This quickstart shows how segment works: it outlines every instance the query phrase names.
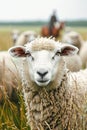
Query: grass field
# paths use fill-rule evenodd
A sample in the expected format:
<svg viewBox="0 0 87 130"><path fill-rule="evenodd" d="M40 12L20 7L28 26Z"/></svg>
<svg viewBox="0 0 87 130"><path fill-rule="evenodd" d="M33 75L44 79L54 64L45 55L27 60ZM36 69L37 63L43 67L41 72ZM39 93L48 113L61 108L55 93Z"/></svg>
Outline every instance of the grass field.
<svg viewBox="0 0 87 130"><path fill-rule="evenodd" d="M6 50L10 47L12 46L12 42L11 35L12 30L17 29L21 32L25 31L26 30L34 30L38 33L40 33L40 27L33 27L31 26L27 27L29 26L24 27L18 26L20 27L16 26L18 27L14 26L15 27L10 26L6 26L4 27L0 26L0 50Z"/></svg>
<svg viewBox="0 0 87 130"><path fill-rule="evenodd" d="M22 26L24 27L20 26L0 26L0 50L7 50L8 48L12 46L11 33L11 32L13 29L17 29L21 32L25 31L26 30L35 30L39 35L41 31L41 27L39 26ZM85 41L86 39L87 41L87 27L81 28L83 27L79 28L81 27L76 27L74 28L73 26L72 30L74 30L80 33Z"/></svg>
<svg viewBox="0 0 87 130"><path fill-rule="evenodd" d="M19 90L18 95L19 100L19 104L18 106L15 104L9 101L9 100L6 96L5 101L3 105L0 105L0 130L30 130L29 126L27 126L27 125L26 121L27 122L25 114L25 108L23 99L22 94ZM0 48L1 52L3 50L8 50L12 45L11 35L11 31L16 28L17 30L18 28L21 32L27 30L34 30L39 34L40 34L41 28L42 27L37 27L33 26L35 27L31 26L21 27L16 26L18 27L13 26L15 27L10 26L6 26L4 27L0 27ZM87 41L87 27L83 28L78 27L76 28L77 27L71 29L74 30L80 33L85 41L86 39ZM19 106L19 110L18 108Z"/></svg>

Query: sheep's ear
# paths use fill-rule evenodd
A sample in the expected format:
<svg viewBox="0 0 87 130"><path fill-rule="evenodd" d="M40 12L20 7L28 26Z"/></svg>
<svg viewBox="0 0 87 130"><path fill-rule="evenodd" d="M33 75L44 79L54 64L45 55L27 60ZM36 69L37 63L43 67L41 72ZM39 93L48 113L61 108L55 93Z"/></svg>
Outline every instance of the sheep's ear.
<svg viewBox="0 0 87 130"><path fill-rule="evenodd" d="M7 51L9 52L11 56L16 57L26 57L25 51L25 47L21 46L16 46L11 48Z"/></svg>
<svg viewBox="0 0 87 130"><path fill-rule="evenodd" d="M76 47L72 45L62 45L61 50L61 56L73 55L77 54L77 53L79 49Z"/></svg>

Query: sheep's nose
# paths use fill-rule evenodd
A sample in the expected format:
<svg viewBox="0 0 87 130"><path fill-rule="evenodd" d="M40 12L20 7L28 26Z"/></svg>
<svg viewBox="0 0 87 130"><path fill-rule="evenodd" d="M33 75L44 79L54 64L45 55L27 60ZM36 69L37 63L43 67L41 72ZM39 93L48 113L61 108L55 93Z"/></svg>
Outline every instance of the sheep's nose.
<svg viewBox="0 0 87 130"><path fill-rule="evenodd" d="M49 72L47 71L42 69L42 70L37 71L37 74L42 78Z"/></svg>

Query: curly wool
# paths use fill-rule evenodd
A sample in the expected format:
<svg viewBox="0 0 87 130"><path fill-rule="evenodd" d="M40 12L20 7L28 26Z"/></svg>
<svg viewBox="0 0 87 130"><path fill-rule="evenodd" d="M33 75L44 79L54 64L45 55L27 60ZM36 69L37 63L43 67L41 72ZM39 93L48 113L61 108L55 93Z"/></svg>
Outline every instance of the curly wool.
<svg viewBox="0 0 87 130"><path fill-rule="evenodd" d="M74 129L78 130L87 129L87 70L82 70L76 73L72 73L67 70L65 61L64 60L62 56L59 62L56 78L47 85L48 86L42 87L38 86L35 82L31 81L28 68L30 68L31 67L27 64L27 60L25 59L24 59L20 72L21 72L23 89L24 97L26 108L26 114L28 122L31 128L31 130L76 130ZM43 45L46 46L46 43L53 43L51 42L55 40L41 38L39 39L35 40L35 45L36 43L36 42L40 45L41 45L43 40L44 44L39 48L42 49ZM32 43L34 46L34 41L33 41L30 43L32 48ZM29 45L26 45L26 49L28 46ZM45 39L45 43L44 41Z"/></svg>
<svg viewBox="0 0 87 130"><path fill-rule="evenodd" d="M39 88L36 84L31 82L31 81L28 74L28 78L26 75L25 70L22 71L22 76L23 90L26 108L27 112L26 115L28 120L28 124L30 125L32 130L49 130L68 129L77 129L82 130L83 125L84 123L84 128L87 128L87 112L86 108L87 102L87 90L86 86L87 80L85 83L85 79L87 79L87 70L85 71L81 71L77 73L72 73L67 71L63 71L65 72L59 74L61 79L58 85L57 86L58 76L57 78L52 85L51 82L47 87ZM64 62L61 68L64 70L63 65L64 67ZM84 77L80 75L82 75L83 73ZM61 78L62 76L62 80ZM84 118L84 122L83 120Z"/></svg>

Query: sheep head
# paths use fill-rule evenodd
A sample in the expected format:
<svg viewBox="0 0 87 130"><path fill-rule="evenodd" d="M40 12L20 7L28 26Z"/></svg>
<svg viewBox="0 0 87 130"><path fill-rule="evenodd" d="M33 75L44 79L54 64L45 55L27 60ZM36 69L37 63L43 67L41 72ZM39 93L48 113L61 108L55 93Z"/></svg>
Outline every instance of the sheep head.
<svg viewBox="0 0 87 130"><path fill-rule="evenodd" d="M78 48L75 47L71 45L66 44L62 44L53 40L54 39L44 38L38 38L33 41L29 43L28 43L24 46L16 46L9 49L9 52L11 56L19 58L22 57L26 57L26 60L28 64L29 68L29 74L31 78L31 80L37 84L39 86L47 86L50 82L54 81L57 76L57 73L59 73L61 65L62 67L64 66L61 61L62 61L63 57L62 59L63 56L73 55L77 53L78 52Z"/></svg>
<svg viewBox="0 0 87 130"><path fill-rule="evenodd" d="M13 30L11 33L12 41L13 39L13 44L15 44L20 34L19 30Z"/></svg>

